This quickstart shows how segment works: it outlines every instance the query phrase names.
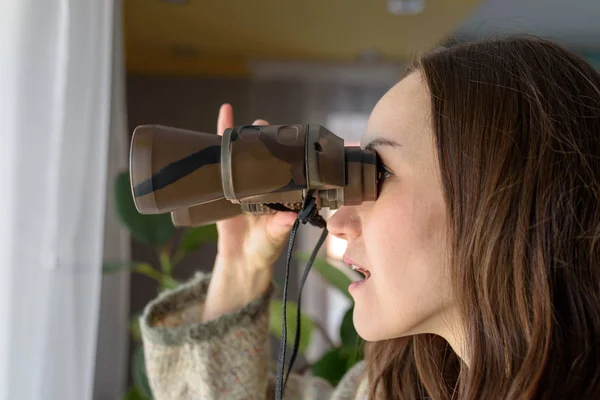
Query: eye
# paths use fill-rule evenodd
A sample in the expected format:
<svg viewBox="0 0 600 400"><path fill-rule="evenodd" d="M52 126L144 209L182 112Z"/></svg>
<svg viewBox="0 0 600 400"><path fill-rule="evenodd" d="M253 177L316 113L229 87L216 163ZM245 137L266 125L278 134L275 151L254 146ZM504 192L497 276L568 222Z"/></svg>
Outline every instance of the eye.
<svg viewBox="0 0 600 400"><path fill-rule="evenodd" d="M378 185L380 185L387 179L393 175L381 160L381 158L377 156L377 179Z"/></svg>

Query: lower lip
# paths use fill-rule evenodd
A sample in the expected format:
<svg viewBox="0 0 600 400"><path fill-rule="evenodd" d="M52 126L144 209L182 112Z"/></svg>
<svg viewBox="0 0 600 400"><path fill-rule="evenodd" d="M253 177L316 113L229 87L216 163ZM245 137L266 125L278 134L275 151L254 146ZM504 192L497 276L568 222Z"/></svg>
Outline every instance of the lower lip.
<svg viewBox="0 0 600 400"><path fill-rule="evenodd" d="M364 279L366 280L361 280L353 282L348 286L348 290L351 291L356 290L364 285L368 279Z"/></svg>

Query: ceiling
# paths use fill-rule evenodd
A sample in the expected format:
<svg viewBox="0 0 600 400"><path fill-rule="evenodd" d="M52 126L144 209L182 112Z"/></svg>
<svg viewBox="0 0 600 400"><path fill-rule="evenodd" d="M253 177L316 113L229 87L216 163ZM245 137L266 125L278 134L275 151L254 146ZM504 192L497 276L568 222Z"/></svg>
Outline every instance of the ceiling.
<svg viewBox="0 0 600 400"><path fill-rule="evenodd" d="M247 73L248 60L354 61L363 57L394 61L409 60L415 53L429 48L444 40L478 4L479 0L425 0L425 12L414 15L394 15L386 11L386 0L195 0L125 0L125 38L128 71L143 73L239 75Z"/></svg>
<svg viewBox="0 0 600 400"><path fill-rule="evenodd" d="M474 10L458 28L457 34L467 39L474 39L483 37L525 32L540 35L564 44L586 53L600 53L600 0L482 0L481 5Z"/></svg>

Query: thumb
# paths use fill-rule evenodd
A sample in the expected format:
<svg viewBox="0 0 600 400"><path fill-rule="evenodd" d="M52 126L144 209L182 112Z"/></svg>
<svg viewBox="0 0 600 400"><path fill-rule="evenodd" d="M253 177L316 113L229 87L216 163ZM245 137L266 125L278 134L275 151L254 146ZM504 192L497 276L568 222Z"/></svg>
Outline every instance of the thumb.
<svg viewBox="0 0 600 400"><path fill-rule="evenodd" d="M253 125L269 125L269 122L263 119L258 119L253 122Z"/></svg>
<svg viewBox="0 0 600 400"><path fill-rule="evenodd" d="M232 128L234 123L233 116L233 109L231 105L227 103L220 106L217 122L217 135L223 135L224 131L229 128Z"/></svg>

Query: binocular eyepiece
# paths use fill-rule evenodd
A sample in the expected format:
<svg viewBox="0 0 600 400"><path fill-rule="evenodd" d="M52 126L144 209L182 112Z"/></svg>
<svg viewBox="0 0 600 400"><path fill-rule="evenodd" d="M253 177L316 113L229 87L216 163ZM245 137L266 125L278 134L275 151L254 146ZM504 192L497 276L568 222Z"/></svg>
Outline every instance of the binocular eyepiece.
<svg viewBox="0 0 600 400"><path fill-rule="evenodd" d="M293 125L240 126L226 130L222 136L156 125L140 125L134 130L130 151L130 172L132 192L137 210L143 214L157 214L171 212L175 226L202 226L243 213L263 214L284 210L300 211L306 191L312 190L318 209L325 207L335 209L342 205L358 205L365 201L374 201L377 196L377 157L374 151L363 150L359 147L345 147L342 139L320 125L297 124Z"/></svg>

